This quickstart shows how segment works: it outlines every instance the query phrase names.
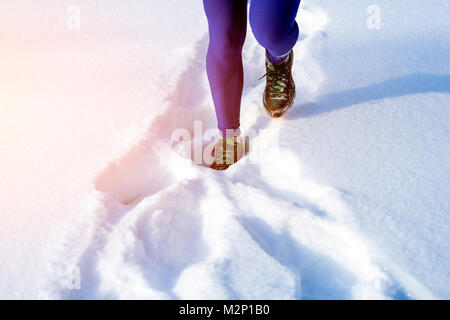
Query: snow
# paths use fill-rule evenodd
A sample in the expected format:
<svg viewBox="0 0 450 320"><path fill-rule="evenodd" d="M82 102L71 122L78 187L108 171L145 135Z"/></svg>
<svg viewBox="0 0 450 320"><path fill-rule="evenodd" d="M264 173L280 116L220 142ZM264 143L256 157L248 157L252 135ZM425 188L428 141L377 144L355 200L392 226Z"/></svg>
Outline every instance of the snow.
<svg viewBox="0 0 450 320"><path fill-rule="evenodd" d="M241 122L243 133L250 135L250 151L246 158L222 173L194 164L191 144L209 144L211 138L174 141L172 132L183 127L191 135L200 130L194 121L201 121L202 132L216 126L204 65L207 42L207 27L200 2L180 1L155 5L141 0L130 6L122 1L79 2L86 25L76 34L51 26L65 21L48 0L40 7L3 1L4 9L29 16L32 25L39 15L45 22L34 34L18 22L2 19L27 43L7 35L8 50L0 52L0 74L1 190L0 298L100 299L369 299L449 299L450 272L449 163L450 129L450 69L448 62L450 5L442 1L348 1L349 5L317 0L304 0L298 18L302 35L295 49L294 75L298 91L295 106L283 119L271 120L261 108L264 81L257 80L264 72L264 52L249 31L244 49L245 81ZM369 5L380 6L382 28L371 30L366 26ZM31 40L45 36L44 46ZM79 289L69 286L79 276ZM58 4L59 11L65 13L65 4ZM30 95L21 95L25 87Z"/></svg>

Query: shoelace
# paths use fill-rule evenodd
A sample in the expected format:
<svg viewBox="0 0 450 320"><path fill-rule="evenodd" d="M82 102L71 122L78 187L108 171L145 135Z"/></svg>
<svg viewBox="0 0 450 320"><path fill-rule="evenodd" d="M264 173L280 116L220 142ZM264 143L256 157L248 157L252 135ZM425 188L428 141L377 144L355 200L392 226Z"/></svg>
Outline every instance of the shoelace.
<svg viewBox="0 0 450 320"><path fill-rule="evenodd" d="M288 96L286 91L288 79L286 77L286 73L281 69L285 66L280 64L278 69L272 64L268 66L268 71L261 77L257 80L260 80L266 77L269 90L271 94L271 99L287 100Z"/></svg>
<svg viewBox="0 0 450 320"><path fill-rule="evenodd" d="M214 150L214 155L215 163L218 164L233 164L235 161L235 138L233 137L228 137L226 138L221 138L216 144Z"/></svg>
<svg viewBox="0 0 450 320"><path fill-rule="evenodd" d="M245 152L245 147L241 137L237 136L233 137L222 138L217 142L214 148L214 162L218 165L222 165L224 164L229 165L233 164L239 160L244 156Z"/></svg>

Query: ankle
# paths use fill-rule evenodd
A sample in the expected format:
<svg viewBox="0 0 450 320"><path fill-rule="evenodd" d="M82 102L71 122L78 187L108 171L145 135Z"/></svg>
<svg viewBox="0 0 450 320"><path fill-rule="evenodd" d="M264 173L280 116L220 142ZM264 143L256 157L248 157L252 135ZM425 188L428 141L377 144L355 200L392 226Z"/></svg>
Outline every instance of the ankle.
<svg viewBox="0 0 450 320"><path fill-rule="evenodd" d="M274 65L278 65L284 63L288 58L290 54L290 51L282 55L277 56L272 54L266 49L266 58L270 63Z"/></svg>
<svg viewBox="0 0 450 320"><path fill-rule="evenodd" d="M235 128L237 129L219 129L220 133L223 138L233 137L237 137L240 136L241 133L240 128Z"/></svg>

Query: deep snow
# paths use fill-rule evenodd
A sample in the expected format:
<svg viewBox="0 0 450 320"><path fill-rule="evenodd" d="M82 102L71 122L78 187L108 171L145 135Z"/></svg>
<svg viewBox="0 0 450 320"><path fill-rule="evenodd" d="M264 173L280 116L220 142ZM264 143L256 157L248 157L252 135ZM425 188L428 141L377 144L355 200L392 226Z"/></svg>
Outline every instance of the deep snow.
<svg viewBox="0 0 450 320"><path fill-rule="evenodd" d="M169 140L174 129L185 128L193 132L194 120L202 120L204 128L215 127L215 122L204 66L207 42L206 27L200 4L182 3L201 24L195 26L203 32L186 33L187 39L168 58L172 63L158 73L157 87L145 108L153 112L145 121L137 121L114 138L114 156L96 176L89 194L71 205L77 212L59 219L38 249L40 255L37 259L28 247L20 247L25 260L42 266L29 284L9 281L18 277L12 271L16 266L24 273L20 259L10 260L3 254L1 297L88 298L250 299L390 298L397 299L449 298L450 228L449 178L450 114L450 68L448 64L450 6L444 1L346 1L345 5L327 1L305 0L298 17L302 33L296 48L294 71L298 93L295 105L285 118L273 121L262 111L261 98L264 82L256 80L264 73L263 51L249 31L243 55L246 79L242 111L243 133L266 128L250 141L252 148L248 156L257 158L257 164L244 160L224 172L215 172L194 164L186 154L188 144ZM380 31L366 28L367 7L374 4L380 6L382 22ZM80 268L81 289L76 290L64 288L75 266ZM269 149L264 143L274 131L280 134L279 149ZM151 64L142 54L135 63ZM125 86L136 77L133 71L124 81ZM35 232L48 230L37 222ZM104 119L121 115L119 109ZM128 109L143 106L126 103ZM166 12L174 9L169 3Z"/></svg>

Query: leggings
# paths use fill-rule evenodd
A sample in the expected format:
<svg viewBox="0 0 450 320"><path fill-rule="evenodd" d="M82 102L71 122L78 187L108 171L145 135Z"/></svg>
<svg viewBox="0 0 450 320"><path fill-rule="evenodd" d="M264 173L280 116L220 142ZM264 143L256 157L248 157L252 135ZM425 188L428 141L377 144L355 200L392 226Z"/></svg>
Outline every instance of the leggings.
<svg viewBox="0 0 450 320"><path fill-rule="evenodd" d="M217 119L219 129L224 133L228 129L238 129L240 125L240 110L244 76L242 60L242 50L246 35L247 23L247 0L203 0L204 9L207 17L209 29L209 43L206 61L206 68ZM251 0L249 19L252 31L259 44L267 50L268 54L276 57L288 53L294 46L298 39L299 29L295 20L301 0Z"/></svg>

